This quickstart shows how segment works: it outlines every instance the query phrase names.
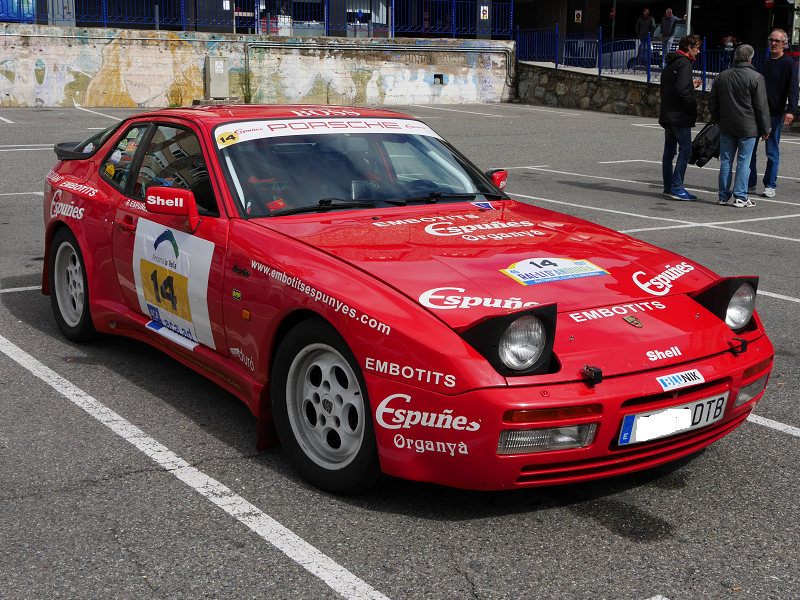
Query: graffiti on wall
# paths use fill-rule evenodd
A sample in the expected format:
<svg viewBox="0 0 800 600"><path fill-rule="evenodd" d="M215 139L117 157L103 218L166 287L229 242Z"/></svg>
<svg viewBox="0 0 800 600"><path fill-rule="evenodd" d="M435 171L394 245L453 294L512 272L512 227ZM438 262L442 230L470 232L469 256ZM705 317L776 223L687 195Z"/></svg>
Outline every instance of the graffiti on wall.
<svg viewBox="0 0 800 600"><path fill-rule="evenodd" d="M227 56L230 67L230 86L232 97L243 97L240 74L249 63L253 101L264 103L309 103L374 105L451 104L475 102L499 102L507 99L506 68L503 57L478 52L426 53L405 53L379 48L336 50L250 48L249 62L244 60L245 44L242 39L201 33L178 33L98 29L76 29L6 24L0 38L0 97L3 106L24 106L149 107L184 106L204 97L204 64L206 56Z"/></svg>

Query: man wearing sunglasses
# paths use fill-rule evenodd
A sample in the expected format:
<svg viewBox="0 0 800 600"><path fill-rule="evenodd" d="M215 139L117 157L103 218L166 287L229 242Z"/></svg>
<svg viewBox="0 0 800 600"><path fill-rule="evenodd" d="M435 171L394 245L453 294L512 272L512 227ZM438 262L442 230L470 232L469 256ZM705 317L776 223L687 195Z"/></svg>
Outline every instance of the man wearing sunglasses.
<svg viewBox="0 0 800 600"><path fill-rule="evenodd" d="M788 39L786 33L781 29L774 29L768 37L769 57L764 63L761 72L765 79L772 133L765 143L767 164L763 178L764 189L763 195L768 198L774 197L776 193L778 171L780 154L779 147L782 126L791 126L798 107L798 67L792 58L784 54L784 47ZM757 183L756 157L757 141L750 163L749 191L755 192Z"/></svg>

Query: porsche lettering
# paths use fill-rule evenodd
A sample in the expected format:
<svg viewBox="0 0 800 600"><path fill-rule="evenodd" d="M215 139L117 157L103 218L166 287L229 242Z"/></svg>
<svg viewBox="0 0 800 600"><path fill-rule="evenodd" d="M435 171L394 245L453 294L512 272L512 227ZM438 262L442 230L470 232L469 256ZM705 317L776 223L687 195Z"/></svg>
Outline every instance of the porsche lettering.
<svg viewBox="0 0 800 600"><path fill-rule="evenodd" d="M450 429L473 432L480 429L480 422L476 421L469 422L468 418L464 416L453 416L453 409L443 409L441 413L416 411L403 408L396 408L388 406L395 400L410 403L411 397L404 394L394 394L384 399L380 404L376 412L376 420L381 427L388 429L410 428L414 426L428 427L440 429ZM385 421L388 416L392 416L390 422Z"/></svg>

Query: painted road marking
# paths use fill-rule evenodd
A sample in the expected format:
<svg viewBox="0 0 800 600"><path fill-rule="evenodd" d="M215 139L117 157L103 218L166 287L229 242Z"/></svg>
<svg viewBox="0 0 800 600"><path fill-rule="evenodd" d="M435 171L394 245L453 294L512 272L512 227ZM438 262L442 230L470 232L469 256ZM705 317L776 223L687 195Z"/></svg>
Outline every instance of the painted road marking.
<svg viewBox="0 0 800 600"><path fill-rule="evenodd" d="M526 167L535 170L539 170L543 172L549 172L559 174L588 178L643 185L653 188L662 189L662 184L654 184L635 180L631 180L584 174L578 173L558 171L539 167ZM716 196L718 196L718 191L713 191L696 188L684 188L688 191ZM769 202L781 204L785 204L797 206L797 202L778 201L764 198L758 198L762 202Z"/></svg>
<svg viewBox="0 0 800 600"><path fill-rule="evenodd" d="M390 600L275 520L222 484L193 467L140 429L50 369L0 335L0 351L121 437L133 445L164 469L232 516L325 583L336 592L348 600Z"/></svg>
<svg viewBox="0 0 800 600"><path fill-rule="evenodd" d="M20 292L23 291L41 290L41 285L37 286L34 286L14 288L0 289L0 293Z"/></svg>
<svg viewBox="0 0 800 600"><path fill-rule="evenodd" d="M800 242L800 239L742 230L711 224L698 223L680 220L633 213L598 207L548 199L510 192L506 190L509 195L532 200L552 203L585 209L605 212L645 219L665 221L676 223L689 227L706 227L721 230L774 239L779 239L787 241Z"/></svg>
<svg viewBox="0 0 800 600"><path fill-rule="evenodd" d="M5 149L0 149L0 152L28 151L41 150L45 150L52 151L52 146L50 147L43 147L27 148Z"/></svg>
<svg viewBox="0 0 800 600"><path fill-rule="evenodd" d="M762 291L758 289L757 294L789 301L800 303L800 298L796 298L779 294Z"/></svg>
<svg viewBox="0 0 800 600"><path fill-rule="evenodd" d="M37 147L48 146L48 144L9 144L5 145L0 145L0 148L9 148L30 147ZM49 144L49 147L53 148L54 144Z"/></svg>
<svg viewBox="0 0 800 600"><path fill-rule="evenodd" d="M0 121L7 122L5 123L13 124L13 121L11 121L5 118L1 117L0 116Z"/></svg>
<svg viewBox="0 0 800 600"><path fill-rule="evenodd" d="M121 119L120 118L108 115L95 111L90 110L82 107L76 104L75 103L75 107L79 110L85 111L91 113L108 118L112 119L116 121L120 121ZM74 98L73 101L74 103Z"/></svg>
<svg viewBox="0 0 800 600"><path fill-rule="evenodd" d="M783 432L796 437L800 437L800 428L798 428L756 415L751 413L747 418L748 421Z"/></svg>
<svg viewBox="0 0 800 600"><path fill-rule="evenodd" d="M498 106L506 107L516 109L520 109L532 111L544 112L563 115L570 116L585 116L580 113L576 113L556 110L541 108L537 108L527 105L523 106L512 104L499 104Z"/></svg>
<svg viewBox="0 0 800 600"><path fill-rule="evenodd" d="M0 193L0 196L24 195L35 195L44 196L44 192L36 191L32 191L34 192L22 192L4 193Z"/></svg>
<svg viewBox="0 0 800 600"><path fill-rule="evenodd" d="M663 163L661 161L657 161L641 159L631 159L629 160L603 161L599 161L598 164L608 164L631 163L643 163L656 164L660 165ZM793 180L797 180L797 177L782 176L778 175L777 177L780 178ZM696 169L700 169L704 168L696 165L690 164L686 166ZM716 176L719 174L713 172L706 168L705 170L711 173ZM765 173L757 173L757 176L763 176Z"/></svg>
<svg viewBox="0 0 800 600"><path fill-rule="evenodd" d="M453 112L471 114L494 118L507 118L509 117L499 115L495 115L470 111L443 108L439 107L435 107L427 105L420 105L416 107L419 109L424 109L439 110Z"/></svg>
<svg viewBox="0 0 800 600"><path fill-rule="evenodd" d="M763 221L800 217L800 214L795 214L791 215L786 215L748 219L697 224L687 225L681 225L647 228L641 228L624 230L620 230L620 233L625 233L627 234L636 232L660 230L686 228L698 226L712 226L738 224Z"/></svg>

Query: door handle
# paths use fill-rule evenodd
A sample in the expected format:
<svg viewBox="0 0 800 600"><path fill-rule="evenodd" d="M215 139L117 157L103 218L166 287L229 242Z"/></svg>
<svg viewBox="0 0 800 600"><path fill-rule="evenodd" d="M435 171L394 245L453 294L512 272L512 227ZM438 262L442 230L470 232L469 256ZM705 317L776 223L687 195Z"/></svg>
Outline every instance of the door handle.
<svg viewBox="0 0 800 600"><path fill-rule="evenodd" d="M114 221L116 226L117 227L124 232L128 233L136 231L136 226L132 223L118 219Z"/></svg>

